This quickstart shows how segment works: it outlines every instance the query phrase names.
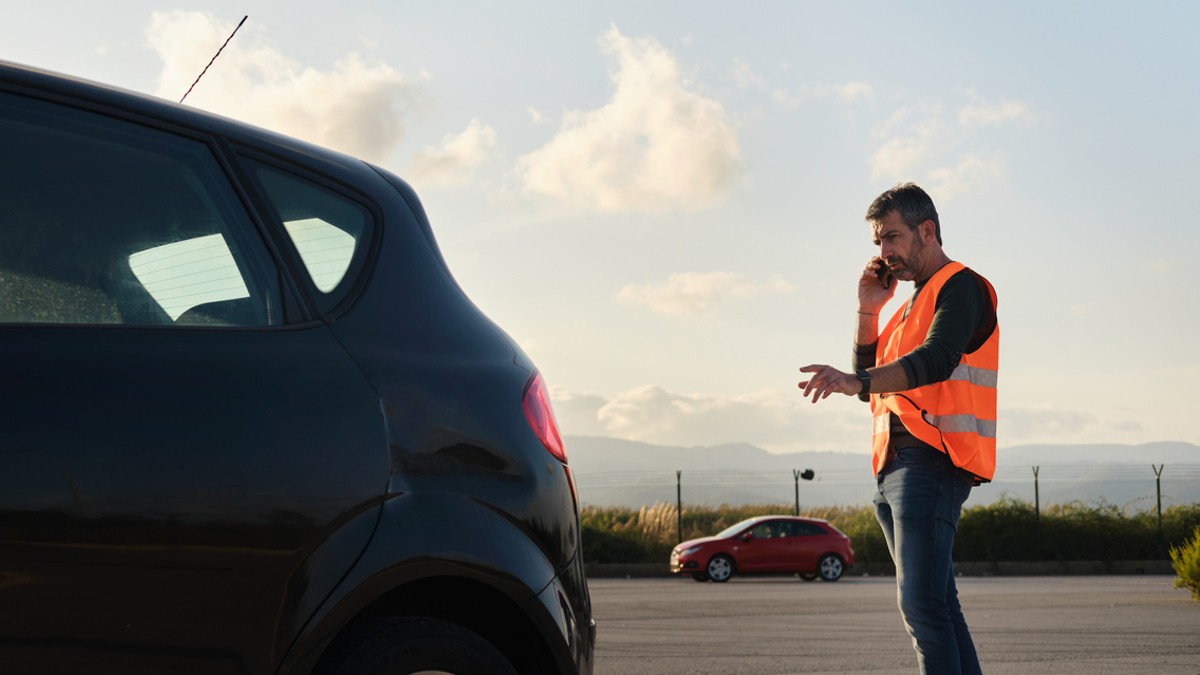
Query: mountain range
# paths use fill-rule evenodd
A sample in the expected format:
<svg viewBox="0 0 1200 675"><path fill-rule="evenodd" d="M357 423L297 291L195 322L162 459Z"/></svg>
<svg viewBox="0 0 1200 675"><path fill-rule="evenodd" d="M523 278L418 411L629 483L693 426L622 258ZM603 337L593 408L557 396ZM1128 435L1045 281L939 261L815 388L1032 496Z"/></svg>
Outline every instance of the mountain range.
<svg viewBox="0 0 1200 675"><path fill-rule="evenodd" d="M801 509L822 506L852 506L870 504L875 488L868 454L821 452L775 454L750 444L739 443L697 447L664 446L607 437L569 436L565 440L581 500L585 505L638 507L659 502L694 504L794 504L798 499ZM1156 509L1159 481L1163 507L1200 502L1200 446L1183 442L1162 442L1137 445L1026 445L998 449L995 480L974 489L967 505L985 505L1007 497L1043 506L1079 501L1092 505L1106 503L1130 512ZM811 481L796 476L807 469L814 472Z"/></svg>

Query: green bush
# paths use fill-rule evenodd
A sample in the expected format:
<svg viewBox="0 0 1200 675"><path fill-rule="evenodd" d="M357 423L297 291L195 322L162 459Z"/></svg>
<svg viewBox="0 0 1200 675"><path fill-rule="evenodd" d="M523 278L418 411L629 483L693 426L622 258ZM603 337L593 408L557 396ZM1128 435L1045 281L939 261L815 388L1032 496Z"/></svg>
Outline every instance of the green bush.
<svg viewBox="0 0 1200 675"><path fill-rule="evenodd" d="M611 563L644 562L646 557L646 547L643 541L633 533L608 531L589 525L583 525L581 529L584 560L593 563Z"/></svg>
<svg viewBox="0 0 1200 675"><path fill-rule="evenodd" d="M1200 504L1176 505L1163 510L1160 535L1157 511L1129 512L1103 502L1093 505L1077 502L1046 506L1039 515L1032 504L1007 497L989 505L964 508L959 524L954 556L957 561L1003 562L1167 559L1169 548L1186 540L1200 524ZM584 555L587 562L666 563L671 550L679 541L708 536L749 517L792 513L791 504L685 506L681 520L674 504L660 503L638 509L588 506L581 510ZM858 563L891 562L888 551L872 506L853 507L826 507L806 510L802 515L827 519L851 539Z"/></svg>
<svg viewBox="0 0 1200 675"><path fill-rule="evenodd" d="M1177 576L1175 583L1176 588L1188 588L1194 600L1200 601L1200 526L1196 526L1190 539L1180 546L1171 548L1169 553L1172 561L1172 566Z"/></svg>
<svg viewBox="0 0 1200 675"><path fill-rule="evenodd" d="M955 542L955 559L962 561L1029 561L1038 559L1042 549L1039 544L1037 518L1033 505L1006 497L990 505L964 508L961 516Z"/></svg>

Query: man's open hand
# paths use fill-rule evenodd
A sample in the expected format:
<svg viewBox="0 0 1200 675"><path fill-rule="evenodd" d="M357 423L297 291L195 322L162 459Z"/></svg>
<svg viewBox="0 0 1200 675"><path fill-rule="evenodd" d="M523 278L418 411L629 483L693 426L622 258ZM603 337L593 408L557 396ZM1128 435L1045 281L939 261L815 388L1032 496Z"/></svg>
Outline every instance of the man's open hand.
<svg viewBox="0 0 1200 675"><path fill-rule="evenodd" d="M840 393L850 396L857 395L862 387L862 383L854 374L842 372L828 365L813 364L800 368L800 372L812 374L810 378L798 383L805 398L811 397L813 403L826 398L833 393Z"/></svg>

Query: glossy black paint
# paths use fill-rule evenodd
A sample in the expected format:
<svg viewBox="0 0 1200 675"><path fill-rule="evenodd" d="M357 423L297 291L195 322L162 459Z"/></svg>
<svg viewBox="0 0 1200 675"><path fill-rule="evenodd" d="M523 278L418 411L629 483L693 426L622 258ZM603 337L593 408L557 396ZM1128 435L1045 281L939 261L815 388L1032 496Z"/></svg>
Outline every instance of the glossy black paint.
<svg viewBox="0 0 1200 675"><path fill-rule="evenodd" d="M471 304L446 267L416 195L401 179L357 160L188 108L11 65L0 64L0 91L46 100L202 141L211 148L279 269L288 325L255 329L0 324L0 376L7 390L0 411L0 658L6 672L177 673L311 673L350 623L382 613L431 615L464 624L494 642L524 672L590 673L595 634L579 548L578 516L566 468L546 452L524 421L520 398L534 366L511 340ZM359 280L343 302L323 312L249 169L251 159L303 176L364 205L377 219L369 250L350 272Z"/></svg>

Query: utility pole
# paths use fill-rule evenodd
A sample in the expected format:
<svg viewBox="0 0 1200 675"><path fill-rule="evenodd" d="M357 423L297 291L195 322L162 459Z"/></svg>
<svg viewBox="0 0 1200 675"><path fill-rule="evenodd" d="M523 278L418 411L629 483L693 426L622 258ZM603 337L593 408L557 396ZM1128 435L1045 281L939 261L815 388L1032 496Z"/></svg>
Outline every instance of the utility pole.
<svg viewBox="0 0 1200 675"><path fill-rule="evenodd" d="M805 480L812 480L815 475L814 471L810 469L807 469L802 472L796 469L793 469L793 474L795 486L795 498L794 515L799 516L799 482L802 477Z"/></svg>

